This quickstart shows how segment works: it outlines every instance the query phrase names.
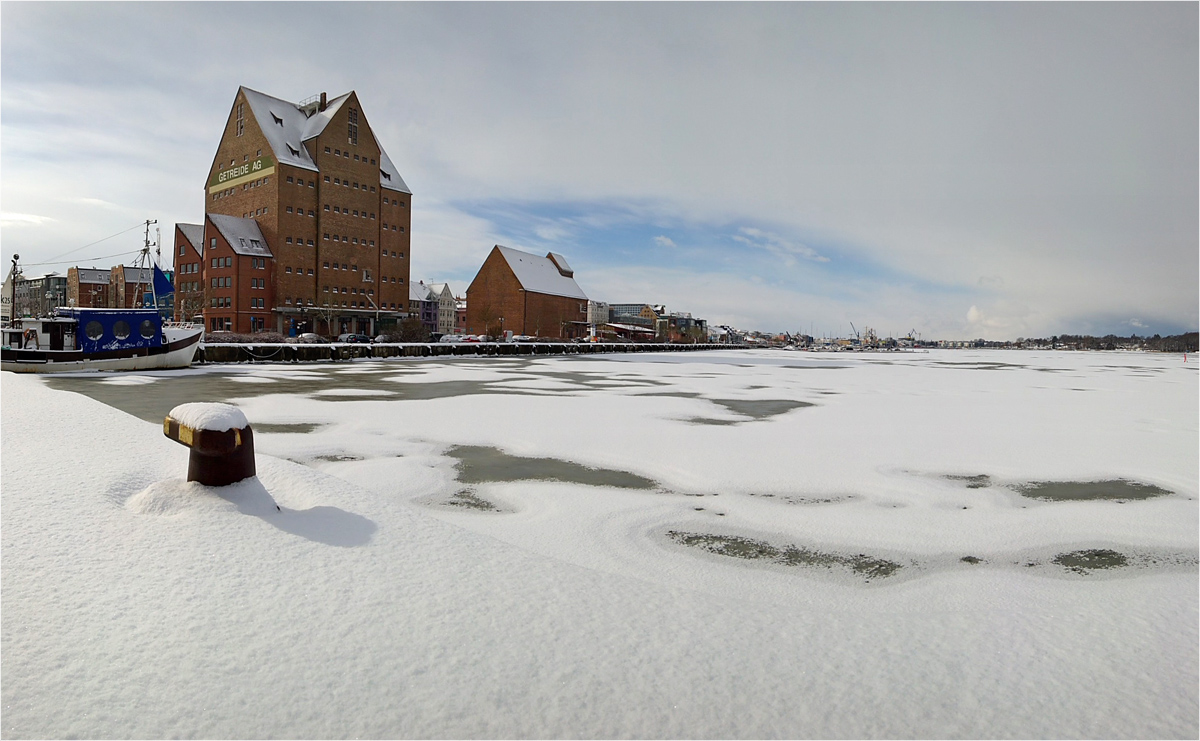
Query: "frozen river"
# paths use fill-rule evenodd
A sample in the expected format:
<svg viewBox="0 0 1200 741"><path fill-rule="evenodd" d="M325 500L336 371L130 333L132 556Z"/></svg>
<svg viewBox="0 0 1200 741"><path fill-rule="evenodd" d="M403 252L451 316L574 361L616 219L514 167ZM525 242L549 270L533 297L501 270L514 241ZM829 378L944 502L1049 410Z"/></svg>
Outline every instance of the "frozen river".
<svg viewBox="0 0 1200 741"><path fill-rule="evenodd" d="M153 736L1196 737L1198 730L1198 367L1176 355L978 351L825 355L776 351L545 358L402 359L314 365L209 366L186 371L38 379L4 376L3 723L5 735ZM162 419L177 403L221 400L239 405L255 428L260 480L215 491L185 483L186 450L162 438ZM43 453L60 448L69 452L52 472ZM135 461L120 454L132 445L147 452Z"/></svg>

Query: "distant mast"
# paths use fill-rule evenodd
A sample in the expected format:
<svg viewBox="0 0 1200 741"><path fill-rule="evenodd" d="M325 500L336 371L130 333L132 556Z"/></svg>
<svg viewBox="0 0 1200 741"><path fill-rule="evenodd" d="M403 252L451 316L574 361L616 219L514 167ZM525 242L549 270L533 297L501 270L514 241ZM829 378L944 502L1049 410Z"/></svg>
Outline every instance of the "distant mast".
<svg viewBox="0 0 1200 741"><path fill-rule="evenodd" d="M157 297L153 277L153 268L154 262L149 258L150 253L149 226L158 224L157 220L147 220L145 222L144 244L136 266L139 271L136 287L137 291L134 307L144 308L144 291L141 291L143 270L147 268L147 263L150 263L151 276L150 285L155 308L157 311ZM160 257L161 248L156 242L156 247ZM158 233L160 238L161 231L159 228Z"/></svg>

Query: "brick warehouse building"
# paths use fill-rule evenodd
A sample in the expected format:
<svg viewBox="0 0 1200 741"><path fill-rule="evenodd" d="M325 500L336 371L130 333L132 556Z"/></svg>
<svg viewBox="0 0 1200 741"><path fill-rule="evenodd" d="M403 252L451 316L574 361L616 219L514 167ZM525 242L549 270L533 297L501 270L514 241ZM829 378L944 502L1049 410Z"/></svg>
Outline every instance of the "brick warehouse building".
<svg viewBox="0 0 1200 741"><path fill-rule="evenodd" d="M240 86L206 181L204 224L178 224L175 231L176 315L195 316L198 305L208 328L247 332L266 329L287 333L314 331L329 334L378 331L378 324L393 322L407 313L410 257L411 193L375 137L353 91L328 101L325 94L297 105Z"/></svg>
<svg viewBox="0 0 1200 741"><path fill-rule="evenodd" d="M549 252L545 258L496 244L467 290L466 329L468 333L495 336L505 331L548 338L569 339L586 335L588 298L574 280L574 273L561 255Z"/></svg>

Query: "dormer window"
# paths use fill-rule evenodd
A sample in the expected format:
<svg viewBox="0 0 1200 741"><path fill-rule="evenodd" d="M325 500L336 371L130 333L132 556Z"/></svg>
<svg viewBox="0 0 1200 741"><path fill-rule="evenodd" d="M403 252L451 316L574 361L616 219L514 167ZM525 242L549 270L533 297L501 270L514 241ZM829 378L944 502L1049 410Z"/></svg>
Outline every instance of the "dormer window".
<svg viewBox="0 0 1200 741"><path fill-rule="evenodd" d="M282 127L283 125L283 119L276 115L272 110L271 115L274 123Z"/></svg>

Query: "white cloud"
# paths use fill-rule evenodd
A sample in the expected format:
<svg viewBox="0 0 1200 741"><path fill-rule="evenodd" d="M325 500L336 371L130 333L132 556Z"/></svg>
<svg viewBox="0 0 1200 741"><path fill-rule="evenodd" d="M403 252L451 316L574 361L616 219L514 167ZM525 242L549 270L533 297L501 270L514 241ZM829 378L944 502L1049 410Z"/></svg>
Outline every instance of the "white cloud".
<svg viewBox="0 0 1200 741"><path fill-rule="evenodd" d="M117 231L132 217L198 223L204 210L199 190L239 83L290 100L355 89L379 139L414 190L413 272L426 278L473 273L499 235L488 221L443 204L482 201L647 204L642 223L671 234L669 222L697 225L763 224L736 230L724 244L763 253L785 267L828 262L841 271L860 263L930 284L961 289L953 298L873 281L871 293L841 283L848 313L953 332L1026 326L1028 335L1073 332L1092 321L1197 324L1200 305L1195 65L1195 4L883 4L563 4L362 4L346 27L339 4L301 3L283 15L276 4L167 4L148 12L122 4L4 6L0 200L11 213L46 215L19 251L37 257ZM528 225L531 241L557 242L613 218L603 212ZM243 27L271 27L291 42L281 48L247 48L226 31L235 21ZM107 201L81 223L72 197ZM412 61L399 88L391 60L398 47ZM983 318L964 323L962 307L973 304ZM701 272L722 270L714 249ZM753 268L768 285L779 277L765 268ZM319 60L304 51L318 42L327 52ZM793 304L808 306L798 284Z"/></svg>
<svg viewBox="0 0 1200 741"><path fill-rule="evenodd" d="M539 225L534 228L534 233L541 239L550 242L557 242L571 237L572 233L570 230L559 224L551 224L549 225Z"/></svg>
<svg viewBox="0 0 1200 741"><path fill-rule="evenodd" d="M5 212L0 214L0 225L7 226L39 226L56 220L50 217L31 214Z"/></svg>
<svg viewBox="0 0 1200 741"><path fill-rule="evenodd" d="M736 241L749 247L766 250L783 259L786 265L795 266L797 257L816 262L829 262L829 258L823 256L804 244L788 240L778 234L750 227L741 227L738 234L731 237Z"/></svg>
<svg viewBox="0 0 1200 741"><path fill-rule="evenodd" d="M658 236L654 237L654 242L661 247L673 248L677 246L673 240L663 234Z"/></svg>

